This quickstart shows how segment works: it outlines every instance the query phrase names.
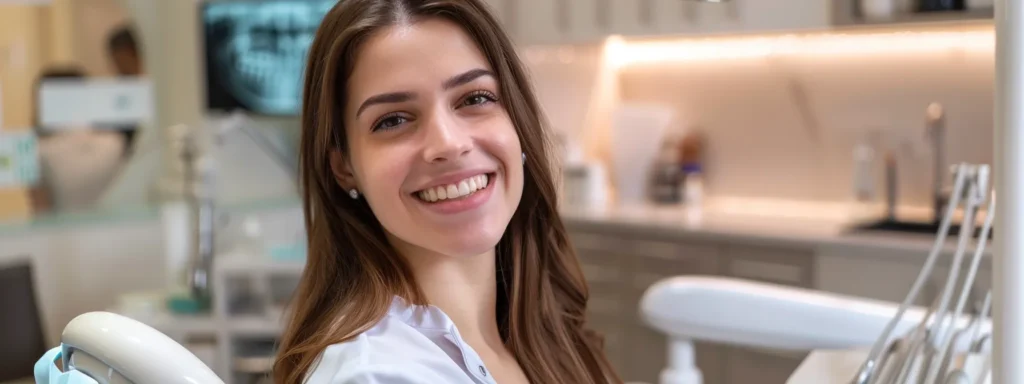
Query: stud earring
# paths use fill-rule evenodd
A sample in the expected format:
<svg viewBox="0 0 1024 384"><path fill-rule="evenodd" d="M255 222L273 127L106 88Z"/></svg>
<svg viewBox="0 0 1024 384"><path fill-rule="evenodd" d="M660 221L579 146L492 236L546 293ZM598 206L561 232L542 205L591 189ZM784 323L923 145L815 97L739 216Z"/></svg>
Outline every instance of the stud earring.
<svg viewBox="0 0 1024 384"><path fill-rule="evenodd" d="M348 192L350 197L353 199L358 199L359 195L358 191L355 189L350 189Z"/></svg>
<svg viewBox="0 0 1024 384"><path fill-rule="evenodd" d="M522 155L522 160L523 164L525 164L526 158L525 152L523 152Z"/></svg>

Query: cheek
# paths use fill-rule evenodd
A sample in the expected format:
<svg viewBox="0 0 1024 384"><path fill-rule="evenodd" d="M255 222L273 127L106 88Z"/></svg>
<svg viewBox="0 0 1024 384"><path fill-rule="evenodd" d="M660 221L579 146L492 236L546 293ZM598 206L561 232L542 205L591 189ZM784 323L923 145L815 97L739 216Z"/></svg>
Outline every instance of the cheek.
<svg viewBox="0 0 1024 384"><path fill-rule="evenodd" d="M372 157L364 157L361 163L360 172L356 175L361 192L378 215L386 215L398 207L398 201L401 197L401 190L402 182L406 177L408 169L407 162L401 151L393 151L382 149L372 151Z"/></svg>
<svg viewBox="0 0 1024 384"><path fill-rule="evenodd" d="M491 125L486 135L485 141L491 148L491 152L498 156L505 165L511 168L509 172L513 169L519 168L522 163L521 159L522 151L518 134L510 118L507 114L502 116L496 123Z"/></svg>
<svg viewBox="0 0 1024 384"><path fill-rule="evenodd" d="M508 185L513 203L517 203L522 191L523 185L524 169L522 159L522 149L520 142L519 135L512 124L511 120L506 119L502 124L498 124L491 130L486 143L489 147L489 151L501 162L506 174Z"/></svg>

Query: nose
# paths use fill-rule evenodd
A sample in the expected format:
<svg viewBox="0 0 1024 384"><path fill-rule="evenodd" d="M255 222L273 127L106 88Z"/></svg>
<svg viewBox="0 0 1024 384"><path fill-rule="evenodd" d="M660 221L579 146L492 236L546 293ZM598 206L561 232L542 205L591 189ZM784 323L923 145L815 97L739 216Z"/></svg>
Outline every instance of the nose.
<svg viewBox="0 0 1024 384"><path fill-rule="evenodd" d="M423 152L424 160L431 163L451 161L470 152L473 148L474 142L467 127L448 111L444 111L432 114L421 128L424 132L424 148Z"/></svg>

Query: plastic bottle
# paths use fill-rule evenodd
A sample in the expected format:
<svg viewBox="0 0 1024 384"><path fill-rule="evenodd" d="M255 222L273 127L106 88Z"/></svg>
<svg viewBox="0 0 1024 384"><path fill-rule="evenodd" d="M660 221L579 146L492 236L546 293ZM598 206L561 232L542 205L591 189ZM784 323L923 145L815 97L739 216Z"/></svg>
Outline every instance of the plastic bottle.
<svg viewBox="0 0 1024 384"><path fill-rule="evenodd" d="M698 163L691 163L683 166L684 179L684 186L683 191L685 204L689 206L698 206L703 203L704 189L704 184L702 166Z"/></svg>

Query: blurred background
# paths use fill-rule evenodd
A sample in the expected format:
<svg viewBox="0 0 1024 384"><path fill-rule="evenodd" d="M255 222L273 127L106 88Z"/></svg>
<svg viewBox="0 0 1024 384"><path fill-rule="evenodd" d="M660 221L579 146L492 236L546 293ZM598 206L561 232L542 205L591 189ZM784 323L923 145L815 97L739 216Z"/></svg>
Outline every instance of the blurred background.
<svg viewBox="0 0 1024 384"><path fill-rule="evenodd" d="M901 300L920 269L937 227L936 214L949 198L950 166L960 162L990 163L993 156L994 37L992 0L733 0L719 3L684 0L487 0L517 44L554 132L562 211L590 284L589 323L605 335L608 355L625 380L655 382L666 360L665 337L646 326L637 311L642 292L657 280L676 275L721 275L885 300ZM183 343L229 383L265 382L285 306L305 263L304 230L295 180L301 85L306 52L320 19L336 0L0 0L0 326L0 344L11 359L0 362L0 383L30 377L32 363L58 342L63 327L78 314L105 309L139 319ZM696 352L707 383L783 383L807 354L702 344ZM940 283L934 282L920 301L929 303ZM991 265L986 258L979 279L989 279Z"/></svg>

